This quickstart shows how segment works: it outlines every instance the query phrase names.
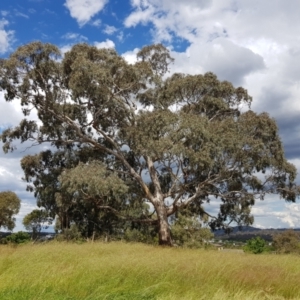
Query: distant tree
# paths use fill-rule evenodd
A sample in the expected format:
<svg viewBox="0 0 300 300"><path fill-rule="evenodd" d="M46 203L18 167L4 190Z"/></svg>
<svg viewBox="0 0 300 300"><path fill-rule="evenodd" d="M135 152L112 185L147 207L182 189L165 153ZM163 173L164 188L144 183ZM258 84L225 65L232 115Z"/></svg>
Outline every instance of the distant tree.
<svg viewBox="0 0 300 300"><path fill-rule="evenodd" d="M37 238L42 229L47 229L50 224L51 226L51 224L53 220L45 210L43 210L35 209L24 217L23 222L23 224L27 231L31 231L32 233L32 237L33 239Z"/></svg>
<svg viewBox="0 0 300 300"><path fill-rule="evenodd" d="M137 200L141 205L146 202L151 203L155 213L147 212L136 220L152 225L155 220L158 229L159 245L172 245L169 217L182 210L204 204L215 198L220 202L219 214L211 215L203 209L202 216L209 216L210 226L214 229L226 226L233 222L242 225L252 223L251 208L257 199L264 199L265 193L276 193L288 201L295 201L297 194L295 183L296 168L286 160L276 123L267 113L257 114L249 109L252 99L242 87L237 88L227 81L220 82L213 73L192 75L180 74L167 75L172 59L168 50L161 44L143 47L137 54L137 62L131 65L113 49L101 49L85 44L74 45L62 58L57 46L35 42L18 48L8 59L1 60L0 71L0 87L4 92L7 101L18 101L26 117L33 111L37 112L38 121L25 118L18 126L3 131L1 136L6 152L14 149L13 140L33 141L37 144L48 143L61 151L85 147L95 150L95 155L90 159L100 161L111 174L134 187L133 197L127 197L125 203ZM106 211L121 216L120 211L109 202Z"/></svg>
<svg viewBox="0 0 300 300"><path fill-rule="evenodd" d="M255 237L247 241L247 243L245 247L244 246L244 251L249 252L256 254L258 254L262 253L267 250L266 246L266 241L260 237L258 236L259 237Z"/></svg>
<svg viewBox="0 0 300 300"><path fill-rule="evenodd" d="M1 239L1 243L6 244L11 244L9 243L18 244L28 243L26 242L30 241L30 236L27 232L19 231L20 232L10 234L10 235L5 238Z"/></svg>
<svg viewBox="0 0 300 300"><path fill-rule="evenodd" d="M17 195L14 192L10 191L3 191L5 192L0 192L0 227L7 229L11 231L15 226L15 220L14 215L18 214L20 208L21 202Z"/></svg>
<svg viewBox="0 0 300 300"><path fill-rule="evenodd" d="M283 232L273 236L273 245L275 249L278 253L300 253L300 233L293 230L287 230Z"/></svg>

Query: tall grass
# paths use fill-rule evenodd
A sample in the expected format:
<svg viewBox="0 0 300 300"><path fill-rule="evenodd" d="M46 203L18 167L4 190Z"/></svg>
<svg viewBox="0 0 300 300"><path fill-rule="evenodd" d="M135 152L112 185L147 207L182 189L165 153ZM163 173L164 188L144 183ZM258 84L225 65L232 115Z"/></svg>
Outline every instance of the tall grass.
<svg viewBox="0 0 300 300"><path fill-rule="evenodd" d="M16 247L0 246L0 299L32 300L37 299L50 300L69 299L91 300L98 299L215 299L300 299L300 260L299 256L267 255L253 255L202 250L191 250L174 248L170 249L138 244L112 243L77 244L55 243L28 245Z"/></svg>

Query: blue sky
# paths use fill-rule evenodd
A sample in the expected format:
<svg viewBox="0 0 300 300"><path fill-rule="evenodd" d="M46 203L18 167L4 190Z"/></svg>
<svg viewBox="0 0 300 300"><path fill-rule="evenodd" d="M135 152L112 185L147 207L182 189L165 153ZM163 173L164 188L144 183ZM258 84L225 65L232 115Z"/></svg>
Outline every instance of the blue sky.
<svg viewBox="0 0 300 300"><path fill-rule="evenodd" d="M287 157L300 171L300 34L300 2L296 0L276 0L270 1L248 0L130 0L1 0L0 9L0 57L5 58L19 46L37 40L55 44L65 53L74 43L85 42L100 47L113 47L129 61L134 61L136 52L144 45L161 42L169 48L175 61L171 71L195 74L213 71L221 80L229 80L236 86L242 85L253 97L252 109L257 112L267 111L277 121ZM25 191L26 184L21 179L23 175L19 161L22 156L35 153L38 149L25 150L28 145L21 145L16 152L5 155L0 150L0 190L14 190L22 200L22 209L17 218L17 230L22 229L21 222L22 218L35 207L35 200L31 194ZM255 226L264 227L300 227L300 203L289 204L271 194L262 202L258 202L252 210L256 217ZM0 91L0 131L9 126L14 126L23 118L17 103L6 103ZM209 209L213 212L217 211L219 203L212 203ZM296 180L300 185L299 175Z"/></svg>
<svg viewBox="0 0 300 300"><path fill-rule="evenodd" d="M0 7L2 19L6 21L8 25L2 26L9 28L13 36L11 39L12 50L21 45L35 40L39 40L44 42L53 43L59 46L63 46L78 42L83 42L92 43L109 40L113 42L117 51L121 53L149 44L152 40L152 29L150 24L143 23L130 26L123 23L133 9L130 1L66 1L34 0L26 0L22 1L18 0L4 0ZM172 42L166 43L170 46L174 46L177 51L185 50L189 42L185 39L181 37L176 37L176 33L170 33L174 36ZM85 6L93 6L93 3L99 3L89 12L83 13ZM2 51L2 56L5 55L6 51Z"/></svg>

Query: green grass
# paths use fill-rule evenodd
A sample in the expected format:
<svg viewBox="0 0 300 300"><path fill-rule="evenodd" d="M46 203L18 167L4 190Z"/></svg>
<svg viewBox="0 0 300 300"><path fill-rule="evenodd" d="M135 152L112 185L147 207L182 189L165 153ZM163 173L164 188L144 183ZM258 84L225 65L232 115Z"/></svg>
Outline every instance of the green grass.
<svg viewBox="0 0 300 300"><path fill-rule="evenodd" d="M138 244L112 243L77 244L53 243L34 245L25 245L16 247L0 246L0 299L30 300L41 299L45 300L76 299L84 300L103 299L171 299L235 299L240 300L255 299L300 299L300 257L284 255L257 255L230 253L223 253L210 250L193 250L173 248L163 248Z"/></svg>

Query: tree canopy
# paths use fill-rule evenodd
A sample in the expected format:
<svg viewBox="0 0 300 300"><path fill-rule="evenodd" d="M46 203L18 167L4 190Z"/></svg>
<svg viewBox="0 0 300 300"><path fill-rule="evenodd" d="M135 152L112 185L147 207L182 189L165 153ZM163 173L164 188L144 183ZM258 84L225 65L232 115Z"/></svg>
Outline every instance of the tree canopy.
<svg viewBox="0 0 300 300"><path fill-rule="evenodd" d="M21 202L17 195L14 192L10 191L2 191L4 192L0 192L0 227L4 228L10 231L15 227L15 220L14 215L18 214L20 208L20 204Z"/></svg>
<svg viewBox="0 0 300 300"><path fill-rule="evenodd" d="M252 99L243 87L236 88L228 81L219 81L213 73L192 75L177 73L168 75L169 65L173 61L168 50L161 44L143 47L137 54L137 61L133 64L129 63L113 49L101 49L85 44L77 44L63 56L55 45L34 42L19 48L8 58L1 62L0 85L7 101L19 101L25 117L18 126L5 130L1 136L6 152L14 149L14 140L31 141L36 145L46 143L56 148L57 153L70 153L75 156L79 153L94 152L83 159L78 159L72 170L62 164L54 186L50 187L45 182L35 182L41 196L41 188L54 190L67 188L71 203L77 198L86 203L91 199L97 208L118 215L128 203L151 204L155 213L141 210L137 220L150 224L157 223L160 245L171 245L172 241L168 219L182 209L191 209L208 218L210 226L214 229L234 222L240 225L252 223L251 209L256 198L263 199L266 193L275 193L288 201L295 201L297 194L295 183L296 168L286 160L275 120L266 113L258 114L250 110ZM220 208L218 215L210 215L202 206L213 199L219 200ZM29 165L33 157L28 157L27 162L23 160L22 165L29 181L37 177ZM37 113L38 121L28 118L32 110ZM117 199L123 199L122 206ZM48 156L53 159L56 154Z"/></svg>
<svg viewBox="0 0 300 300"><path fill-rule="evenodd" d="M48 212L44 210L36 209L34 209L34 210L25 216L22 222L24 226L27 230L32 232L32 239L37 238L42 229L47 229L50 224L51 226L51 224L53 220L49 216Z"/></svg>

